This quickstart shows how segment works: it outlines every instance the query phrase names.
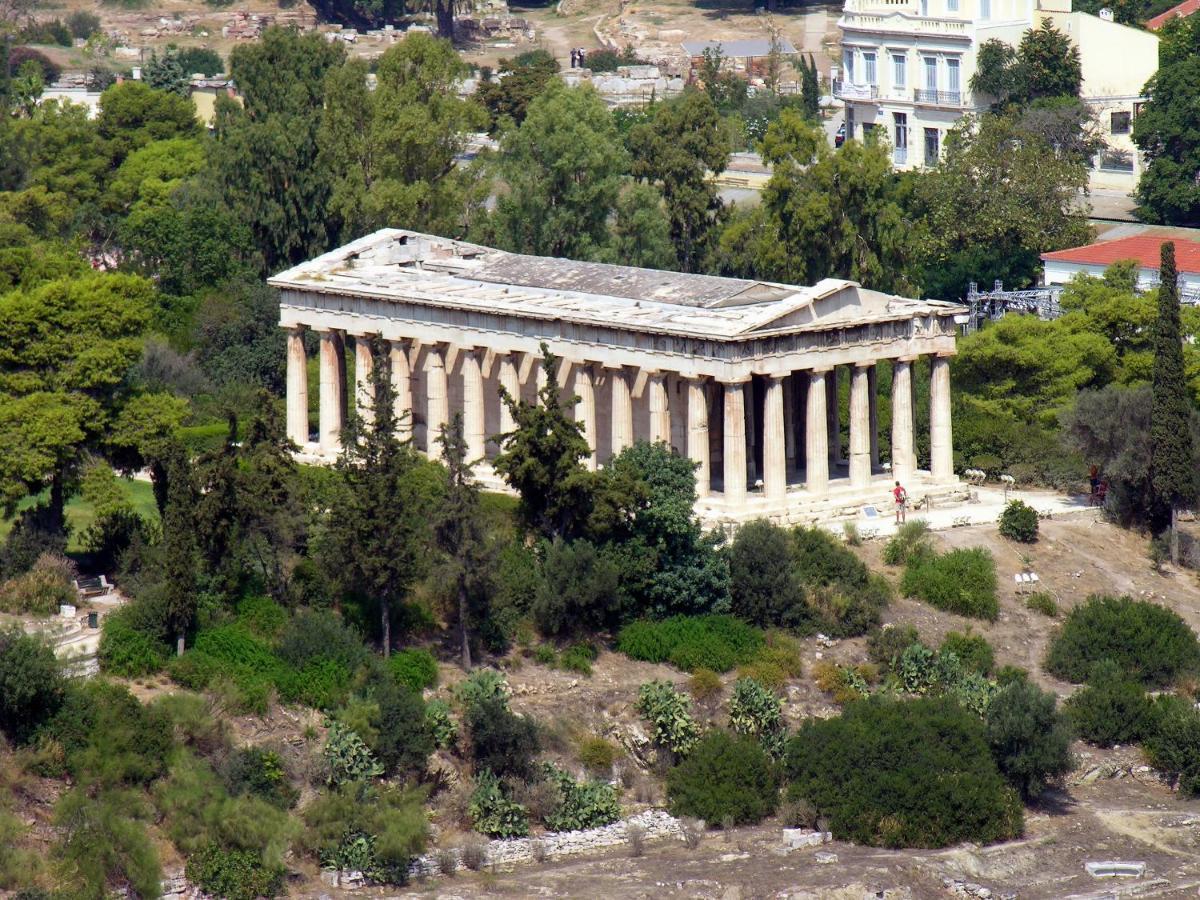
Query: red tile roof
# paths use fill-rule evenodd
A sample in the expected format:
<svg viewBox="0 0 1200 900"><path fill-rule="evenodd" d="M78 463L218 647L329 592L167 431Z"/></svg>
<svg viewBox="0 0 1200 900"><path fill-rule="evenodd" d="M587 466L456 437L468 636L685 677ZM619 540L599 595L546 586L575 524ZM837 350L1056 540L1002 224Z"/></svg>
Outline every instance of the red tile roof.
<svg viewBox="0 0 1200 900"><path fill-rule="evenodd" d="M1158 268L1160 264L1161 245L1170 241L1175 243L1176 261L1178 272L1200 273L1200 242L1152 235L1141 235L1041 254L1042 261L1059 261L1106 266L1122 260L1136 260L1141 268Z"/></svg>
<svg viewBox="0 0 1200 900"><path fill-rule="evenodd" d="M1173 18L1190 16L1200 8L1200 0L1183 0L1185 1L1160 14L1144 22L1146 28L1153 31L1160 28Z"/></svg>

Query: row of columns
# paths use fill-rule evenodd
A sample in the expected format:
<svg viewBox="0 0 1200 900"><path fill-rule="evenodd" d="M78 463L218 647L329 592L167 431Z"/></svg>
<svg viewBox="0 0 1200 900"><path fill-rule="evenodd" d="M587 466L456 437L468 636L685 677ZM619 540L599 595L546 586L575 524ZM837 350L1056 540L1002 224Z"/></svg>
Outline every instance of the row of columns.
<svg viewBox="0 0 1200 900"><path fill-rule="evenodd" d="M830 367L796 373L807 378L804 445L806 491L813 495L829 489L831 471L842 463L841 452L837 369ZM762 417L762 478L764 495L773 502L784 501L787 491L788 458L796 458L794 381L779 374L766 376ZM748 451L754 452L758 432L754 404L748 401L750 377L723 382L723 492L727 503L739 503L747 496ZM869 363L850 366L849 453L846 461L851 487L868 488L879 461L875 365ZM338 452L345 415L345 346L340 331L320 331L320 405L317 442L322 453ZM912 399L912 357L893 361L891 459L893 477L904 482L916 472ZM953 478L949 372L948 358L935 355L931 365L930 402L931 475L936 481ZM458 350L462 380L462 413L469 460L482 460L486 451L486 396L480 349ZM707 378L686 378L686 454L697 463L697 491L702 497L710 491L711 471ZM297 445L308 443L307 363L302 329L291 329L288 338L288 435ZM439 345L426 346L425 380L428 451L436 456L435 439L449 421L449 395L445 348ZM605 366L610 394L610 449L613 456L634 443L634 405L630 371L621 366ZM389 373L402 440L413 437L413 363L404 341L390 341L388 349ZM592 452L585 463L593 469L598 465L596 370L590 363L572 365L575 417ZM671 420L666 373L645 372L650 440L671 443ZM369 423L373 417L372 376L375 361L369 341L355 341L355 398L360 417ZM499 355L497 383L513 398L522 394L517 353ZM511 431L514 423L505 403L500 404L500 433Z"/></svg>

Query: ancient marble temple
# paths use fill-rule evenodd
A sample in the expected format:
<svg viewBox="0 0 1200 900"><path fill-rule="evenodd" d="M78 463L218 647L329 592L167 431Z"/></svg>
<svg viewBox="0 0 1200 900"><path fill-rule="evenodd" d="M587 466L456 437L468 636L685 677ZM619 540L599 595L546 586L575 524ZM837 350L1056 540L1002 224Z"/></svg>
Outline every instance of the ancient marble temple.
<svg viewBox="0 0 1200 900"><path fill-rule="evenodd" d="M808 287L527 256L414 232L388 228L281 273L269 281L281 291L281 324L287 331L287 432L308 459L331 459L339 454L350 392L360 416L371 419L372 367L386 362L403 436L432 456L441 450L436 438L453 413L462 412L470 456L483 483L495 482L489 463L499 450L497 437L512 427L498 388L532 401L541 383L540 346L544 343L559 360L558 383L592 449L586 464L596 468L637 440L661 441L697 462L699 515L712 524L766 516L778 522L799 522L862 504L886 505L892 483L901 479L913 499L954 490L949 361L955 350L957 304L889 296L845 280L827 279ZM918 371L930 373L929 469L918 470L914 436L913 381ZM881 365L890 369L890 452L881 460L876 377ZM308 348L315 344L319 355L319 405L314 428L309 416ZM848 379L848 446L843 446L839 379Z"/></svg>

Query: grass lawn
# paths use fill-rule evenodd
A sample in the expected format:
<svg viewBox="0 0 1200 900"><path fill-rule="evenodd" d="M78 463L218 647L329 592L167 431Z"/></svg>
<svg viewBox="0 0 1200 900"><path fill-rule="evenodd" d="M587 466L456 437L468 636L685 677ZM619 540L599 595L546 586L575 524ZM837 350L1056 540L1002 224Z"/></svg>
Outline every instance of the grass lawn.
<svg viewBox="0 0 1200 900"><path fill-rule="evenodd" d="M81 552L80 539L84 531L95 521L95 511L92 505L84 500L77 494L68 501L65 511L70 533L68 552ZM151 482L120 478L119 483L132 504L136 512L150 520L157 521L158 515ZM44 500L48 495L48 490L39 495L27 497L18 504L18 511L31 507L40 500ZM13 524L14 518L0 519L0 539L6 537Z"/></svg>

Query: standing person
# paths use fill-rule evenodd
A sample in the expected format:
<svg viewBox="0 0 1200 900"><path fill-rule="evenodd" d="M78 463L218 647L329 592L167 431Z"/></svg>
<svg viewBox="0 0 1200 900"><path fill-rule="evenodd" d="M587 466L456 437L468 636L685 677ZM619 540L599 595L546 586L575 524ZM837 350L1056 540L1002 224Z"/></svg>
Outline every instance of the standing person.
<svg viewBox="0 0 1200 900"><path fill-rule="evenodd" d="M907 492L900 482L896 480L893 492L895 507L895 520L897 525L903 524L906 520Z"/></svg>

